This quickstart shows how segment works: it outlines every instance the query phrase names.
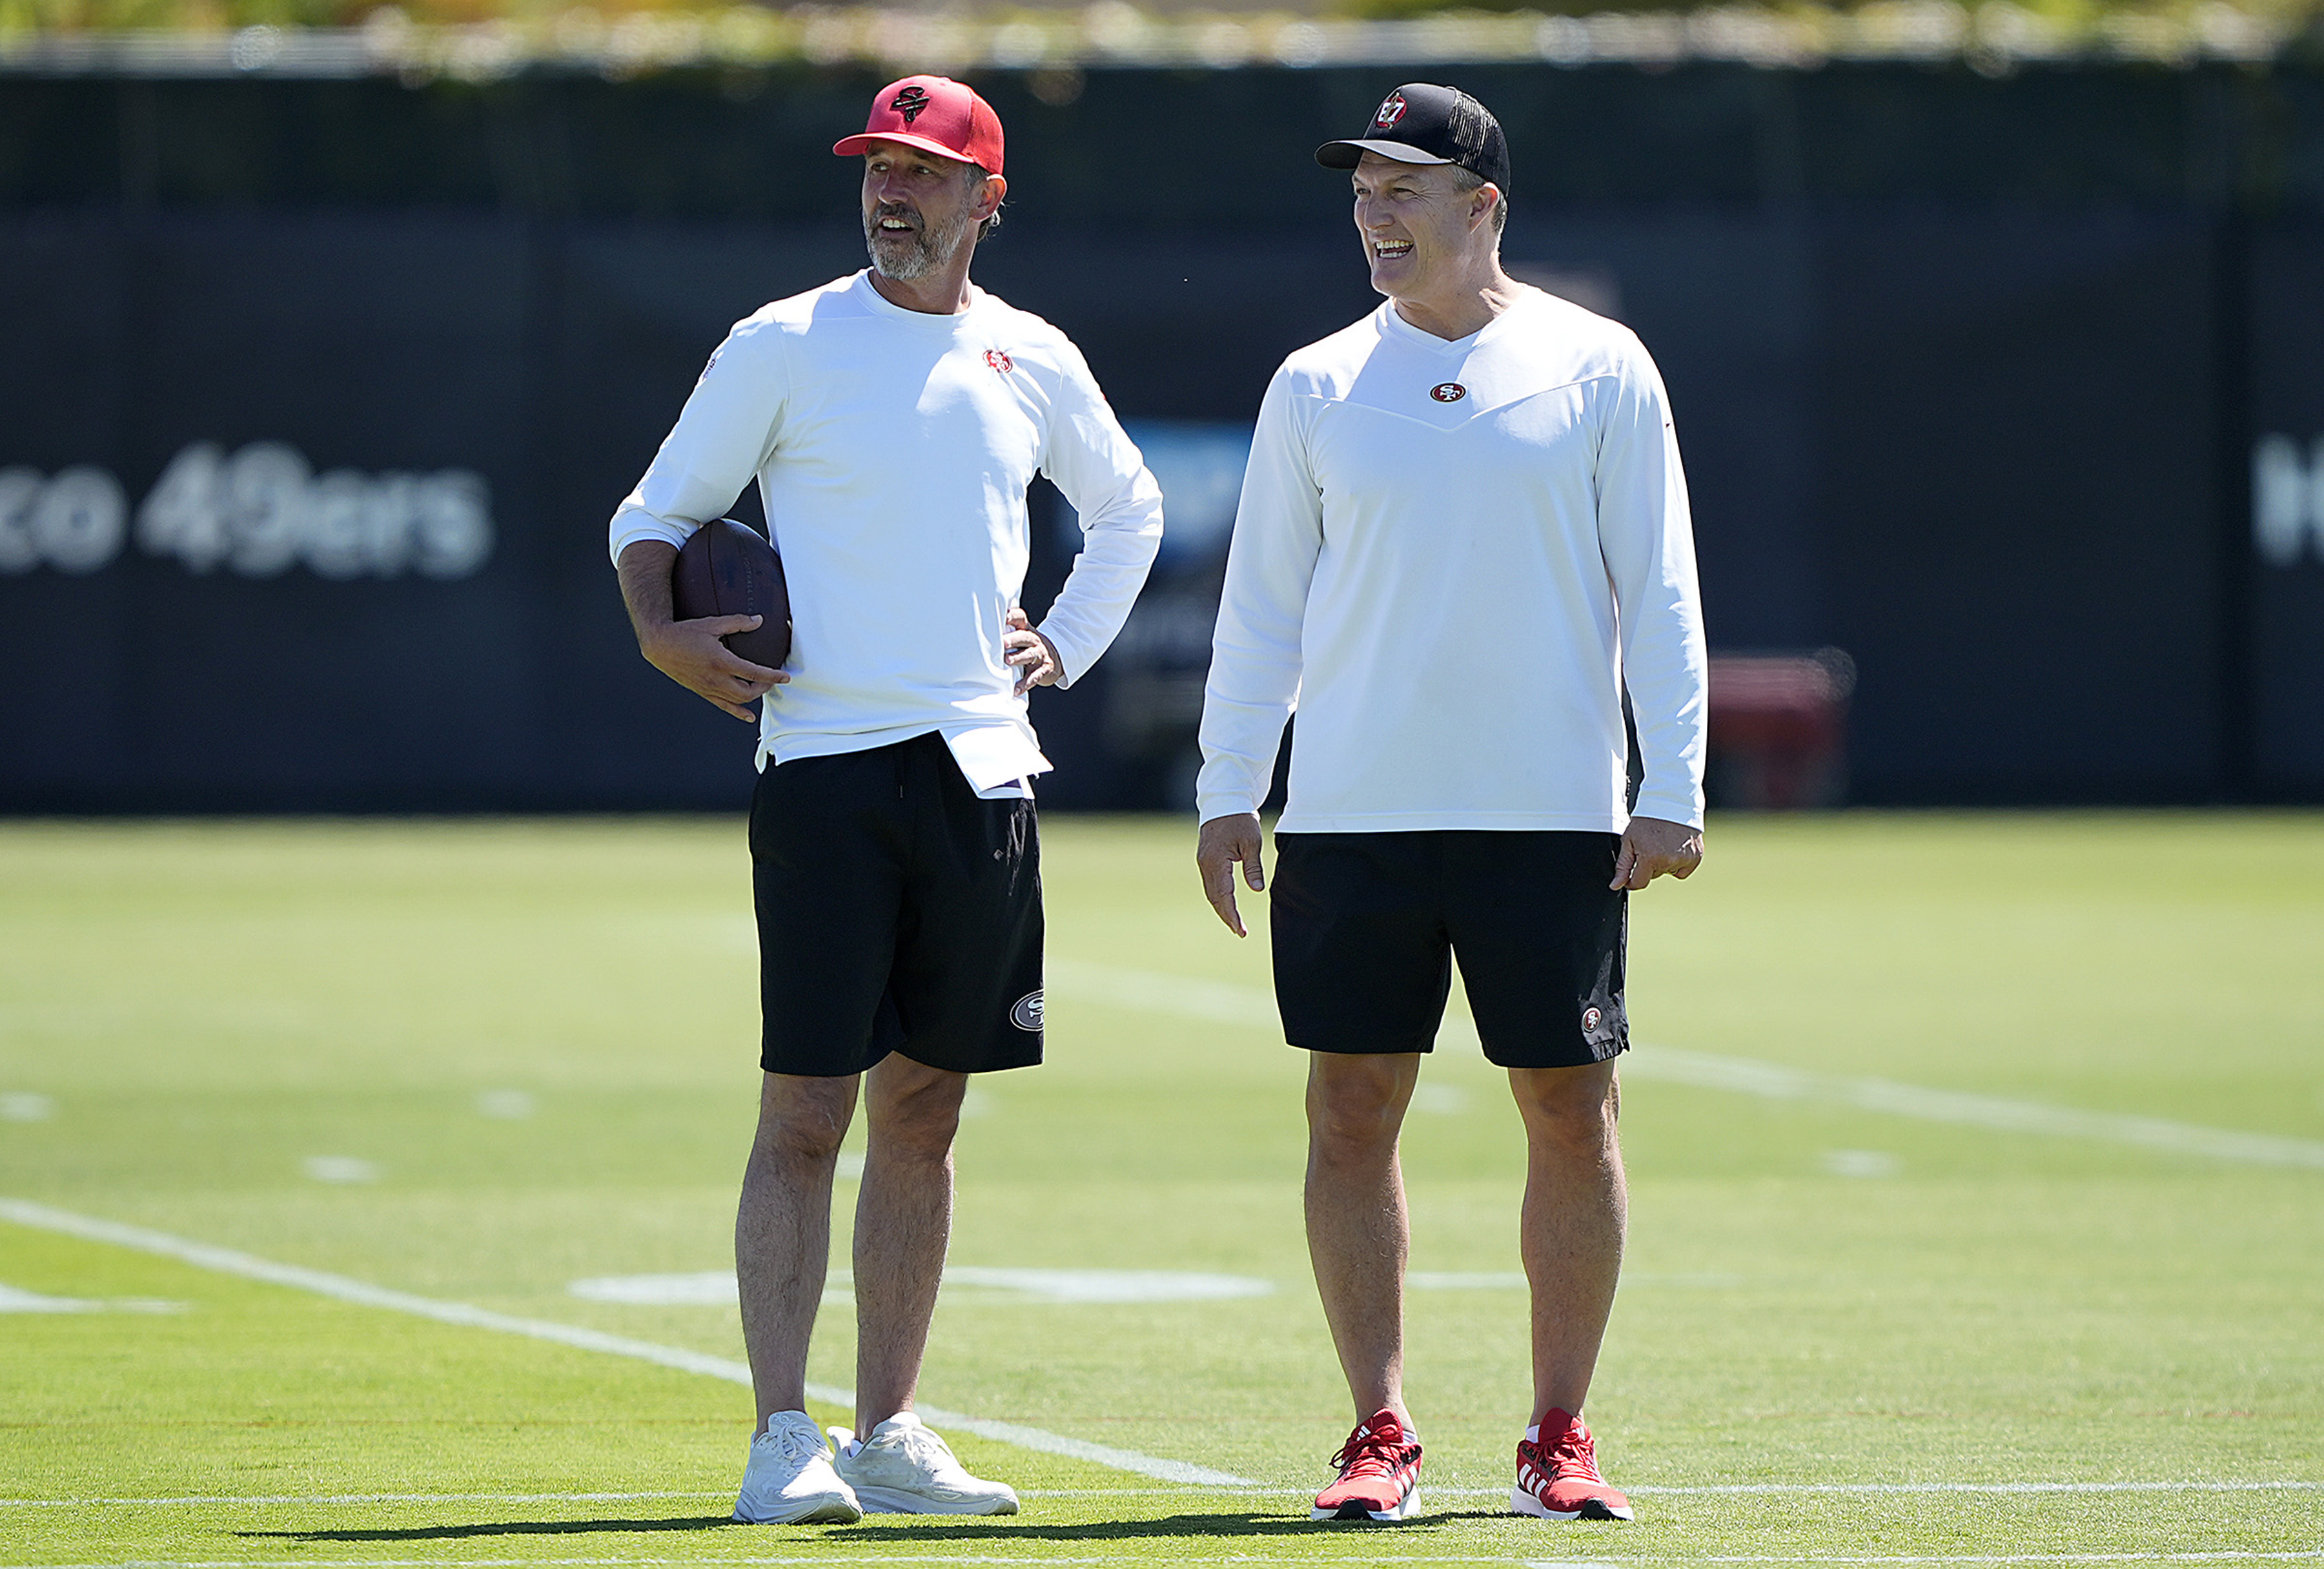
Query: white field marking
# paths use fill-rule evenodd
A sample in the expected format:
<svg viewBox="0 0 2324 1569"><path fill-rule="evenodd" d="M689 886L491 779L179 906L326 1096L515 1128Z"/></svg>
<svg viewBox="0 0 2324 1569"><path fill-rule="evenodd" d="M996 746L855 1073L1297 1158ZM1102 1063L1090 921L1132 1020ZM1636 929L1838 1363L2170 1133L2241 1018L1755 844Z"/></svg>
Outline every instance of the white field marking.
<svg viewBox="0 0 2324 1569"><path fill-rule="evenodd" d="M500 1120L526 1120L535 1115L538 1109L537 1098L530 1093L521 1089L501 1089L482 1092L476 1096L475 1108L482 1116Z"/></svg>
<svg viewBox="0 0 2324 1569"><path fill-rule="evenodd" d="M215 1495L157 1498L99 1497L67 1499L0 1499L0 1508L172 1507L233 1505L301 1507L384 1503L491 1502L508 1503L662 1501L726 1498L733 1490L716 1491L659 1491L537 1493L399 1493L322 1495Z"/></svg>
<svg viewBox="0 0 2324 1569"><path fill-rule="evenodd" d="M303 1173L311 1179L330 1184L348 1185L375 1182L381 1174L377 1164L360 1158L343 1156L316 1156L306 1158L302 1165Z"/></svg>
<svg viewBox="0 0 2324 1569"><path fill-rule="evenodd" d="M1027 1302L1081 1305L1234 1299L1270 1295L1277 1288L1273 1281L1254 1278L1199 1272L992 1268L947 1265L943 1273L944 1286L973 1288L1011 1294ZM738 1286L731 1269L692 1273L599 1278L572 1281L568 1294L586 1299L653 1306L733 1306L738 1299ZM825 1299L853 1300L851 1271L830 1270Z"/></svg>
<svg viewBox="0 0 2324 1569"><path fill-rule="evenodd" d="M733 1270L722 1270L586 1278L568 1283L567 1294L582 1299L617 1303L629 1306L739 1306L739 1289ZM819 1300L825 1306L853 1304L852 1270L835 1268L828 1272L826 1288Z"/></svg>
<svg viewBox="0 0 2324 1569"><path fill-rule="evenodd" d="M2007 1555L1721 1555L1679 1561L1702 1564L1962 1564L2162 1563L2195 1564L2249 1562L2302 1562L2324 1559L2324 1549L2279 1551L2237 1550L2174 1552L2160 1550L2124 1553L2070 1553Z"/></svg>
<svg viewBox="0 0 2324 1569"><path fill-rule="evenodd" d="M26 1092L0 1093L0 1121L32 1122L50 1120L55 1113L55 1102L45 1094Z"/></svg>
<svg viewBox="0 0 2324 1569"><path fill-rule="evenodd" d="M1526 1276L1519 1272L1469 1272L1409 1271L1405 1278L1406 1288L1420 1290L1493 1290L1526 1288L1528 1283Z"/></svg>
<svg viewBox="0 0 2324 1569"><path fill-rule="evenodd" d="M460 1303L431 1299L330 1273L268 1260L244 1252L109 1221L71 1214L27 1201L0 1197L0 1220L169 1257L205 1269L461 1326L484 1329L641 1361L749 1386L751 1371L741 1362L574 1325L509 1315ZM1234 1488L1256 1485L1251 1480L1202 1466L1079 1440L1017 1423L975 1417L922 1405L918 1413L931 1424L1015 1445L1191 1486ZM817 1400L852 1408L853 1391L810 1384L806 1392Z"/></svg>
<svg viewBox="0 0 2324 1569"><path fill-rule="evenodd" d="M2082 1481L1681 1485L1633 1484L1625 1490L1637 1495L1662 1497L1825 1494L1874 1496L1902 1494L2076 1495L2297 1492L2324 1491L2324 1482L2302 1481ZM449 1492L309 1495L208 1495L168 1497L0 1498L0 1508L169 1507L224 1505L293 1506L453 1502L541 1503L678 1500L728 1498L733 1490L719 1491L689 1491L533 1493ZM1021 1496L1051 1498L1185 1497L1185 1487L1120 1487L1074 1489L1021 1488ZM1312 1498L1314 1488L1254 1485L1218 1490L1236 1498ZM1467 1498L1506 1497L1508 1487L1430 1486L1425 1491L1431 1496Z"/></svg>
<svg viewBox="0 0 2324 1569"><path fill-rule="evenodd" d="M36 1313L71 1314L110 1311L164 1315L186 1312L186 1303L155 1298L128 1297L97 1300L55 1297L0 1285L0 1313Z"/></svg>
<svg viewBox="0 0 2324 1569"><path fill-rule="evenodd" d="M2324 1169L2324 1141L2217 1129L2154 1118L2020 1102L1964 1092L1934 1089L1872 1077L1851 1077L1655 1045L1624 1063L1625 1074L1782 1099L1839 1103L1864 1110L2004 1131L2094 1140L2181 1154L2254 1164Z"/></svg>
<svg viewBox="0 0 2324 1569"><path fill-rule="evenodd" d="M1277 1288L1273 1281L1254 1278L1203 1272L992 1268L947 1265L943 1282L1019 1293L1031 1301L1068 1304L1116 1304L1243 1298L1270 1295Z"/></svg>
<svg viewBox="0 0 2324 1569"><path fill-rule="evenodd" d="M1453 1115L1464 1113L1471 1107L1471 1097L1465 1089L1456 1086L1423 1083L1416 1087L1410 1100L1410 1110L1433 1114Z"/></svg>
<svg viewBox="0 0 2324 1569"><path fill-rule="evenodd" d="M1626 1486L1626 1492L1656 1496L1746 1496L1951 1494L2004 1495L2225 1493L2324 1491L2324 1483L2302 1481L2155 1481L2090 1482L2063 1481L1999 1482L1832 1483L1793 1483ZM1500 1496L1509 1488L1434 1488L1433 1492L1467 1496Z"/></svg>
<svg viewBox="0 0 2324 1569"><path fill-rule="evenodd" d="M1520 1272L1473 1272L1409 1271L1405 1281L1408 1290L1512 1290L1527 1288L1527 1278ZM1722 1272L1640 1272L1624 1274L1621 1283L1625 1288L1656 1286L1721 1289L1741 1285L1742 1275Z"/></svg>
<svg viewBox="0 0 2324 1569"><path fill-rule="evenodd" d="M1591 1560L1518 1560L1498 1555L1306 1555L1280 1560L1248 1553L1210 1557L1177 1555L1174 1563L1225 1565L1331 1564L1463 1564L1517 1565L1522 1569L1618 1569L1626 1564L2018 1564L2291 1563L2324 1560L2324 1549L2310 1549L1989 1555L1711 1555L1678 1559L1651 1554ZM457 1564L480 1569L517 1569L529 1564L581 1566L708 1564L781 1565L834 1563L917 1563L986 1564L1119 1564L1119 1557L879 1553L863 1554L819 1553L798 1556L609 1557L297 1560L321 1569L434 1569L435 1565ZM58 1565L0 1565L0 1569L245 1569L281 1564L282 1559L172 1560Z"/></svg>
<svg viewBox="0 0 2324 1569"><path fill-rule="evenodd" d="M835 1176L841 1179L860 1181L863 1174L866 1155L861 1150L844 1150L839 1153Z"/></svg>
<svg viewBox="0 0 2324 1569"><path fill-rule="evenodd" d="M2245 1163L2324 1169L2324 1141L2205 1127L2144 1116L2089 1111L1908 1084L1875 1077L1855 1077L1653 1044L1623 1055L1622 1072L1628 1078L1662 1080L1774 1099L1838 1103L1862 1110L2009 1132L2080 1138ZM1067 989L1117 1007L1279 1031L1271 994L1263 989L1114 966L1050 959L1048 977ZM1478 1045L1472 1020L1450 1014L1439 1039L1452 1045Z"/></svg>
<svg viewBox="0 0 2324 1569"><path fill-rule="evenodd" d="M1832 1175L1851 1178L1883 1178L1897 1175L1902 1170L1902 1160L1889 1152L1860 1149L1832 1149L1824 1152L1821 1160L1823 1169Z"/></svg>
<svg viewBox="0 0 2324 1569"><path fill-rule="evenodd" d="M567 1294L581 1299L641 1306L696 1306L733 1307L738 1305L739 1292L735 1272L730 1269L679 1273L650 1274L577 1279L567 1284Z"/></svg>

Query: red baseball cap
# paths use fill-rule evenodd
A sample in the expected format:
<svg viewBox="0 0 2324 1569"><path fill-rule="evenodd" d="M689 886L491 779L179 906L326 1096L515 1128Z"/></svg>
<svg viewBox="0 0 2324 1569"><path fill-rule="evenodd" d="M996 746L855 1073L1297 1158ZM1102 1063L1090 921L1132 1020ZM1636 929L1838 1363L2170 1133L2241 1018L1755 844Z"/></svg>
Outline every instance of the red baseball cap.
<svg viewBox="0 0 2324 1569"><path fill-rule="evenodd" d="M994 175L1002 171L1003 135L997 114L979 94L964 83L936 75L913 75L887 85L875 95L864 133L842 139L834 145L834 153L848 157L862 153L872 140L885 140L977 165Z"/></svg>

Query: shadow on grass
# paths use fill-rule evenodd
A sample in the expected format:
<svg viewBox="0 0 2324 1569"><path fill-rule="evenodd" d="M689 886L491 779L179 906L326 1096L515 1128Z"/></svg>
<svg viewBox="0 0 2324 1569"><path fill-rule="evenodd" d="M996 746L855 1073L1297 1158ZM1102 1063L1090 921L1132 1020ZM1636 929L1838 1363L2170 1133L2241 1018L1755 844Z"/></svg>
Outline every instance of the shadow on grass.
<svg viewBox="0 0 2324 1569"><path fill-rule="evenodd" d="M1275 1537L1322 1533L1394 1532L1472 1520L1503 1518L1497 1511L1463 1510L1424 1515L1397 1527L1333 1521L1315 1522L1294 1514L1226 1513L1171 1515L1158 1518L1065 1524L1001 1523L987 1518L875 1518L853 1525L811 1527L817 1532L876 1542L961 1542L1002 1539L1071 1542L1172 1538ZM499 1536L707 1530L736 1524L722 1516L659 1518L494 1522L399 1528L356 1528L235 1532L236 1537L316 1542L374 1542L460 1539ZM736 1527L742 1530L784 1528Z"/></svg>
<svg viewBox="0 0 2324 1569"><path fill-rule="evenodd" d="M908 1520L881 1518L843 1528L852 1537L896 1543L1005 1539L1068 1541L1193 1537L1269 1537L1338 1534L1389 1536L1467 1521L1505 1518L1506 1511L1459 1510L1425 1514L1398 1524L1310 1519L1303 1513L1250 1513L1180 1514L1157 1518L1065 1524L1003 1524L980 1518L941 1521L931 1516Z"/></svg>
<svg viewBox="0 0 2324 1569"><path fill-rule="evenodd" d="M284 1539L295 1541L372 1542L454 1539L518 1535L558 1535L609 1532L678 1531L702 1530L734 1524L728 1516L683 1518L491 1522L429 1527L299 1530L236 1531L234 1535L245 1539Z"/></svg>
<svg viewBox="0 0 2324 1569"><path fill-rule="evenodd" d="M1277 1537L1317 1533L1397 1532L1474 1520L1506 1518L1504 1511L1458 1510L1424 1515L1397 1527L1336 1521L1316 1522L1295 1514L1225 1513L1181 1515L1111 1521L1047 1524L1021 1520L1006 1524L983 1517L881 1517L852 1525L811 1527L817 1532L876 1542L962 1542L1002 1539L1071 1542L1171 1538ZM236 1537L318 1542L372 1542L458 1539L500 1536L705 1530L736 1525L722 1516L636 1519L482 1522L474 1524L399 1528L359 1528L235 1532ZM785 1528L737 1527L742 1530Z"/></svg>

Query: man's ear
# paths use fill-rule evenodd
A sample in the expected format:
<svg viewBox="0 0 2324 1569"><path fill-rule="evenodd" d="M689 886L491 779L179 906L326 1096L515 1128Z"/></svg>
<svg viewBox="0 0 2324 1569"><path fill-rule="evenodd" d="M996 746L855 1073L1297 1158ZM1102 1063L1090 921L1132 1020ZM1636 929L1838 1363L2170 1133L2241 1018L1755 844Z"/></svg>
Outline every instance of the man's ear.
<svg viewBox="0 0 2324 1569"><path fill-rule="evenodd" d="M1001 208L1005 198L1008 183L1002 176L993 175L987 178L982 198L973 215L979 222L989 217Z"/></svg>
<svg viewBox="0 0 2324 1569"><path fill-rule="evenodd" d="M1493 206L1502 200L1501 193L1497 186L1489 181L1476 188L1471 193L1472 201L1471 226L1489 219Z"/></svg>

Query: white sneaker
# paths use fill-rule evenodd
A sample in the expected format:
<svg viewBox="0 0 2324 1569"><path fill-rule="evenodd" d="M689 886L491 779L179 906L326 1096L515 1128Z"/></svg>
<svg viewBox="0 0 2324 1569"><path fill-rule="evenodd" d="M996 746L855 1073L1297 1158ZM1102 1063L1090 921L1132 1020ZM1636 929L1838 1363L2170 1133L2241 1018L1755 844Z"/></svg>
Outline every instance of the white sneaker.
<svg viewBox="0 0 2324 1569"><path fill-rule="evenodd" d="M745 1475L732 1518L744 1524L853 1523L864 1512L854 1493L835 1470L821 1431L803 1411L785 1411L770 1415L765 1431L752 1438Z"/></svg>
<svg viewBox="0 0 2324 1569"><path fill-rule="evenodd" d="M846 1428L830 1429L837 1456L834 1466L866 1513L995 1515L1018 1513L1019 1499L1010 1485L977 1479L965 1471L942 1438L924 1425L916 1414L906 1412L888 1418L861 1441Z"/></svg>

